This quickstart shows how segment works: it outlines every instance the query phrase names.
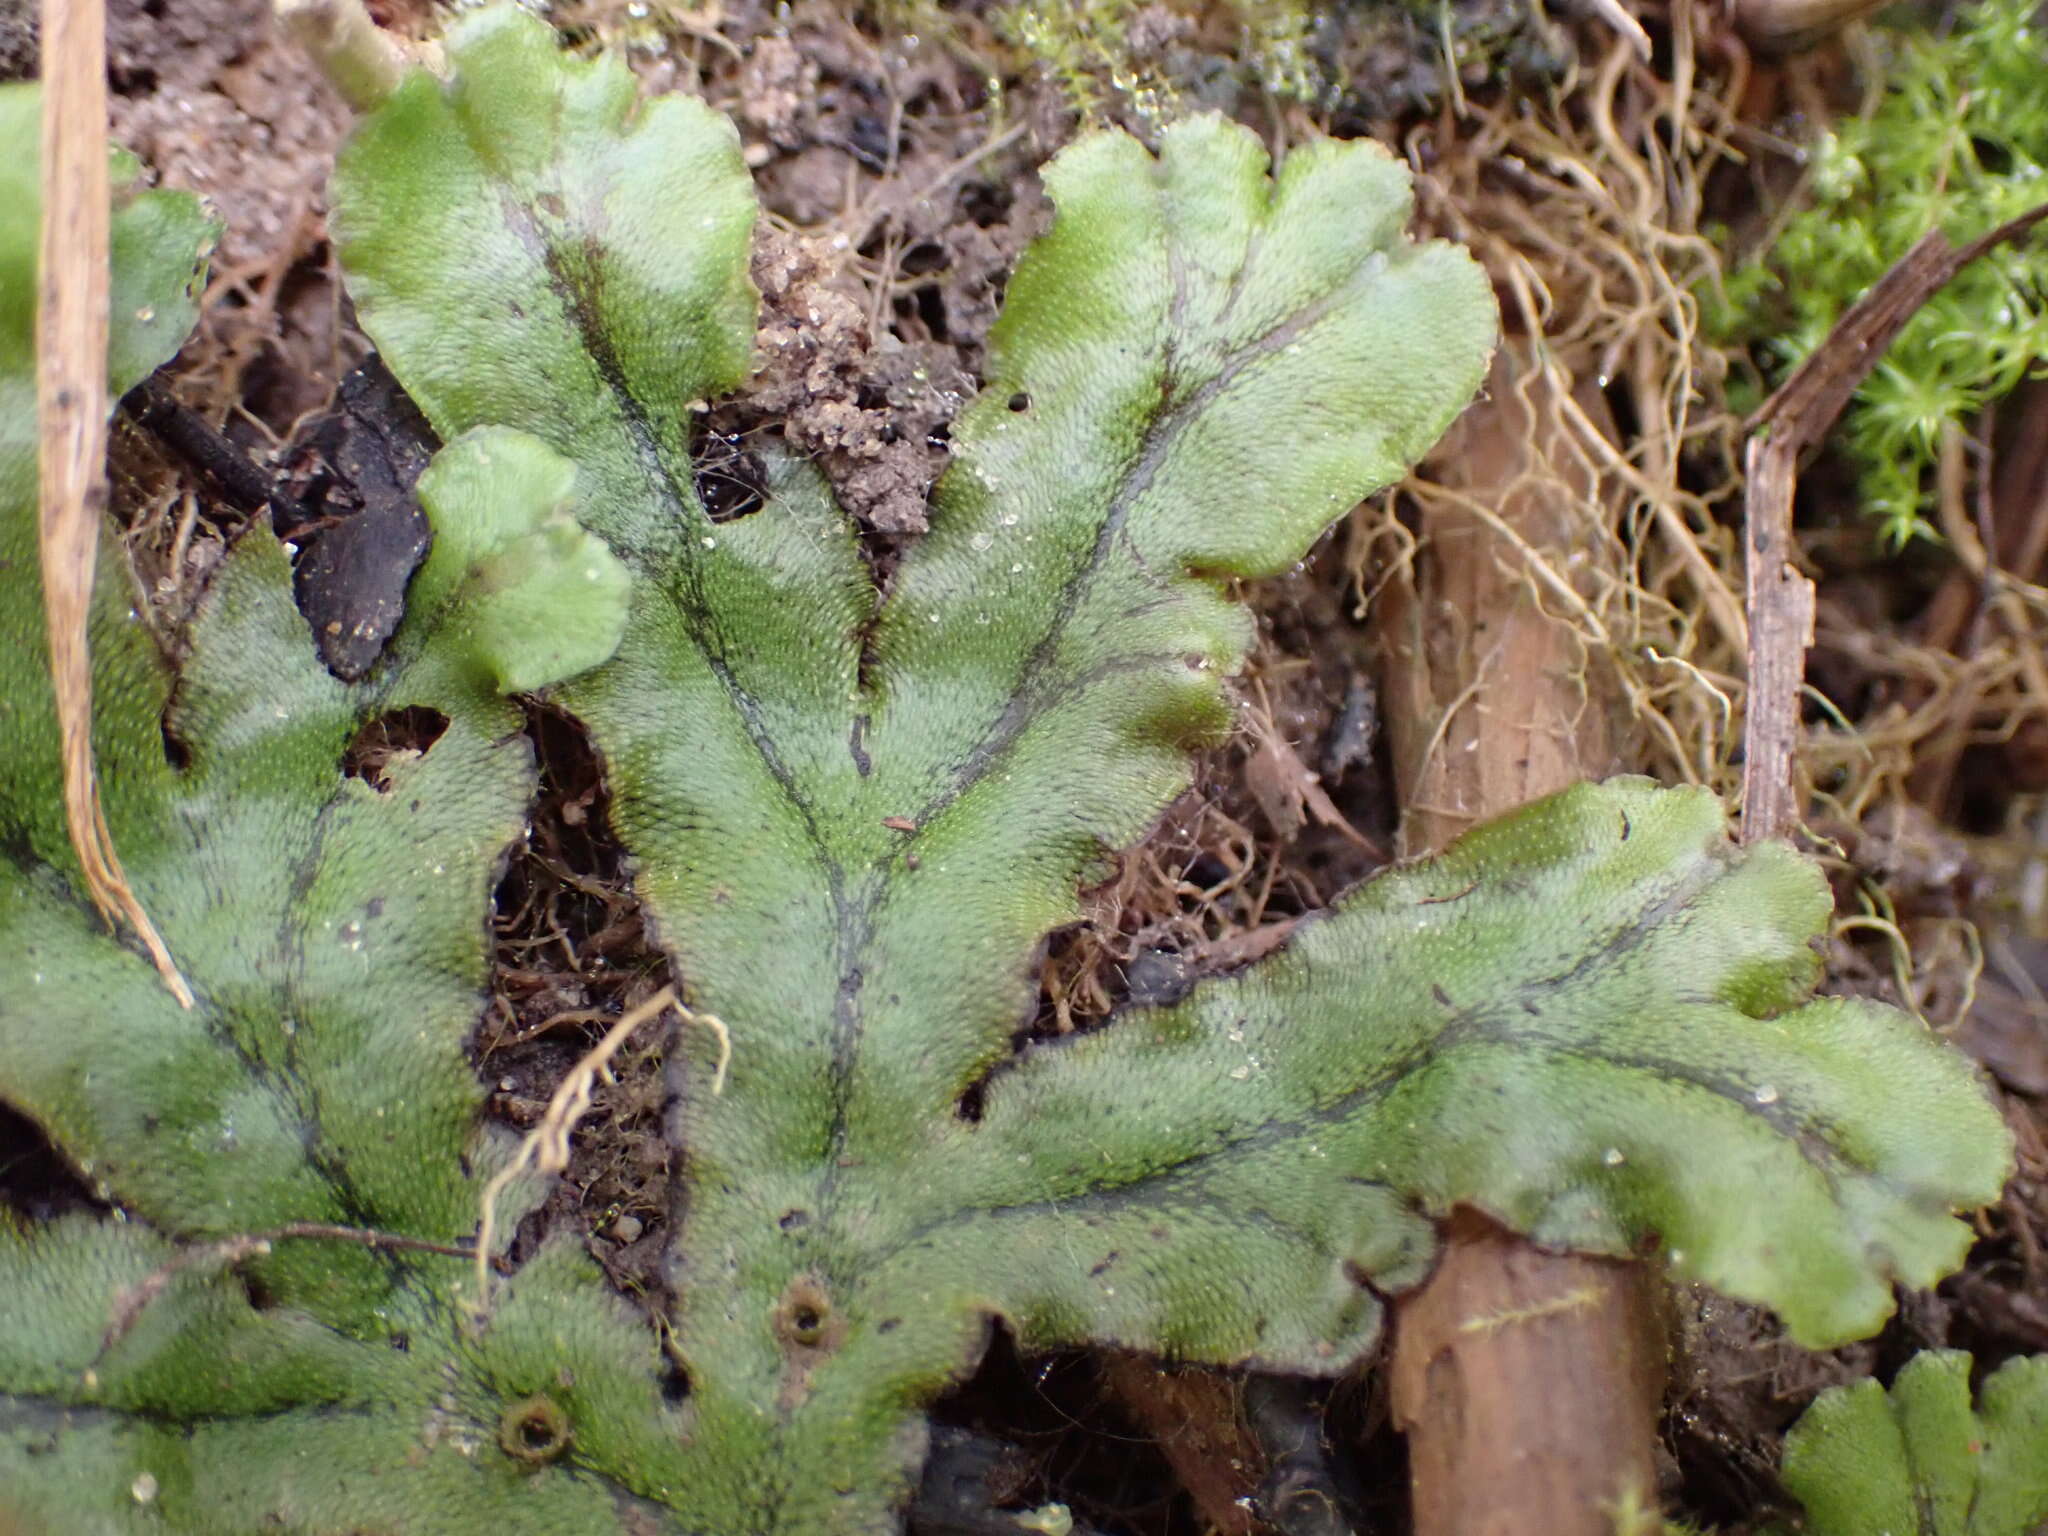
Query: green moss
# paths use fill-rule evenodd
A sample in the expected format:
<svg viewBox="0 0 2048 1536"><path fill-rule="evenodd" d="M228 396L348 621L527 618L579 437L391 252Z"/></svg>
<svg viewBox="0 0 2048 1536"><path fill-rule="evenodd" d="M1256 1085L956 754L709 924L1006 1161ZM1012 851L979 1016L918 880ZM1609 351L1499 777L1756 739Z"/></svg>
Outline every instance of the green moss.
<svg viewBox="0 0 2048 1536"><path fill-rule="evenodd" d="M1241 85L1287 101L1321 102L1333 88L1328 70L1311 48L1312 12L1304 0L1226 0L1241 32L1234 58L1176 66L1162 45L1177 32L1193 31L1194 8L1120 0L1011 0L995 17L998 34L1045 69L1060 85L1071 107L1085 121L1099 121L1122 112L1141 126L1155 129L1186 113L1189 97L1202 94L1211 74L1222 73Z"/></svg>
<svg viewBox="0 0 2048 1536"><path fill-rule="evenodd" d="M1757 346L1774 372L1785 372L1812 353L1844 310L1931 228L1965 242L2048 198L2048 93L2040 88L2048 51L2028 0L1986 0L1962 10L1952 34L1895 37L1884 96L1867 116L1843 121L1814 147L1807 206L1787 224L1764 261L1732 276L1709 324L1726 341ZM1895 545L1929 532L1933 469L1944 432L2001 398L2048 357L2048 251L2037 241L1998 248L1961 273L1910 322L1857 395L1840 438L1858 468L1862 500Z"/></svg>

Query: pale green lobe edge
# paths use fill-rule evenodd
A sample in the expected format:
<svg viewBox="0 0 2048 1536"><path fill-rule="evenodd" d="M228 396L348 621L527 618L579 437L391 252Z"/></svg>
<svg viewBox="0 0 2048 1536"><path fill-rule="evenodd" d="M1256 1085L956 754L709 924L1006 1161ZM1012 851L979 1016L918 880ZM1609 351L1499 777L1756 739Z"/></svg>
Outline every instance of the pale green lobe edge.
<svg viewBox="0 0 2048 1536"><path fill-rule="evenodd" d="M2048 1519L2048 1355L2011 1359L1983 1381L1974 1410L1970 1399L1971 1356L1957 1351L1925 1351L1906 1364L1888 1390L1872 1378L1823 1392L1785 1438L1783 1481L1805 1508L1804 1530L1823 1536L2033 1536Z"/></svg>
<svg viewBox="0 0 2048 1536"><path fill-rule="evenodd" d="M1343 1282L1354 1271L1391 1290L1414 1283L1433 1245L1423 1215L1471 1203L1548 1246L1618 1254L1654 1253L1680 1275L1774 1308L1800 1342L1821 1347L1871 1332L1890 1311L1890 1284L1927 1285L1962 1262L1970 1230L1950 1212L1994 1200L2011 1166L2011 1139L1970 1065L1898 1011L1836 999L1800 1005L1818 965L1810 944L1828 909L1819 873L1775 844L1738 854L1726 841L1713 797L1618 780L1565 792L1469 834L1442 858L1370 881L1260 966L1202 987L1176 1008L1131 1011L1091 1038L1032 1051L990 1085L976 1152L957 1154L947 1191L992 1213L962 1227L960 1254L1015 1243L1010 1265L980 1260L1023 1287L1011 1310L1060 1320L1026 1333L1048 1343L1082 1332L1192 1356L1316 1370L1331 1338L1369 1339L1375 1309ZM1271 1305L1265 1282L1236 1300L1205 1278L1205 1253L1249 1245L1264 1253L1255 1271L1302 1291L1298 1308ZM1139 1275L1156 1271L1182 1294L1168 1305Z"/></svg>
<svg viewBox="0 0 2048 1536"><path fill-rule="evenodd" d="M435 532L432 549L408 591L408 610L435 623L445 645L455 649L493 693L531 692L597 667L613 655L626 628L632 584L631 572L601 540L581 527L570 509L577 468L535 437L506 428L477 428L445 447L419 479L418 496Z"/></svg>
<svg viewBox="0 0 2048 1536"><path fill-rule="evenodd" d="M680 508L694 507L686 446L690 403L738 384L747 367L755 301L745 266L756 203L732 125L698 100L678 95L637 104L633 78L618 60L566 58L545 23L516 7L498 7L461 20L446 37L452 84L418 70L358 126L339 156L332 184L333 230L361 322L444 441L484 424L528 431L580 466L588 524L625 556L671 549Z"/></svg>
<svg viewBox="0 0 2048 1536"><path fill-rule="evenodd" d="M874 638L873 801L915 821L917 837L886 849L863 974L901 977L908 1010L952 1018L945 1040L870 1029L872 1067L856 1087L884 1126L901 1118L893 1103L950 1101L1001 1056L1036 987L1035 951L1044 933L1078 917L1077 880L1134 837L1187 782L1189 748L1218 738L1231 721L1220 680L1240 665L1252 628L1225 582L1284 569L1356 501L1402 475L1475 394L1494 344L1498 320L1484 274L1462 249L1404 238L1412 204L1406 171L1371 141L1304 145L1269 180L1264 148L1247 128L1201 116L1167 130L1156 157L1120 133L1081 139L1044 170L1058 217L1020 263L991 339L990 384L954 427L955 458L936 494L932 532L908 553ZM961 954L957 971L931 956Z"/></svg>

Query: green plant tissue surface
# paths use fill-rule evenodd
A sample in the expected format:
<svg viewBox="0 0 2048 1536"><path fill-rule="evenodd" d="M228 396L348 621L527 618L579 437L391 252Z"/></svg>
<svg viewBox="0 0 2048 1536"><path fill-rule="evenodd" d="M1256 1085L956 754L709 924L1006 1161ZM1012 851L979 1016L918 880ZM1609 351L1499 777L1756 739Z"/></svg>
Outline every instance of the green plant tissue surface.
<svg viewBox="0 0 2048 1536"><path fill-rule="evenodd" d="M2002 1127L1965 1064L1900 1013L1809 997L1827 889L1789 850L1734 851L1713 798L1628 780L1568 791L1359 889L1263 964L1079 1038L1019 1048L1044 935L1078 915L1076 893L1187 784L1187 749L1228 729L1225 684L1251 634L1227 582L1288 567L1333 519L1423 453L1479 386L1496 324L1485 279L1461 251L1406 241L1407 177L1372 144L1305 146L1272 177L1251 134L1211 118L1169 129L1156 157L1120 134L1084 137L1046 169L1059 217L1013 277L984 395L955 426L956 457L885 601L817 476L781 461L759 512L714 525L692 494L687 408L743 378L754 306L745 271L754 204L729 124L681 97L641 104L620 65L565 58L532 16L494 10L450 35L451 81L415 76L359 127L336 172L333 227L363 323L448 444L420 488L436 537L390 655L355 688L319 668L268 534L245 534L207 595L176 690L114 596L94 632L110 817L137 886L201 998L186 1014L83 907L66 876L23 473L0 502L0 676L12 728L0 741L0 1096L38 1120L120 1209L0 1236L0 1513L52 1531L885 1533L896 1529L924 1447L923 1405L974 1365L998 1317L1032 1348L1103 1342L1194 1360L1333 1372L1371 1346L1384 1290L1416 1282L1432 1257L1432 1216L1466 1200L1555 1245L1639 1253L1781 1311L1798 1338L1829 1343L1877 1326L1893 1279L1924 1285L1960 1260L1969 1232L1950 1212L1996 1196L2009 1155ZM633 1319L567 1235L541 1248L480 1309L459 1260L293 1236L222 1252L196 1244L313 1221L460 1244L506 1148L482 1132L462 1043L478 1012L492 874L533 786L528 750L500 690L549 686L600 748L640 894L694 1007L722 1020L732 1055L721 1087L715 1030L682 1028L667 1048L681 1157L663 1328ZM446 719L432 745L351 777L346 750L368 720L407 707Z"/></svg>
<svg viewBox="0 0 2048 1536"><path fill-rule="evenodd" d="M1783 1480L1805 1507L1804 1529L1818 1536L2034 1536L2048 1521L2048 1355L2010 1360L1984 1379L1972 1407L1970 1355L1952 1351L1921 1352L1901 1370L1889 1391L1872 1379L1823 1392L1786 1437Z"/></svg>

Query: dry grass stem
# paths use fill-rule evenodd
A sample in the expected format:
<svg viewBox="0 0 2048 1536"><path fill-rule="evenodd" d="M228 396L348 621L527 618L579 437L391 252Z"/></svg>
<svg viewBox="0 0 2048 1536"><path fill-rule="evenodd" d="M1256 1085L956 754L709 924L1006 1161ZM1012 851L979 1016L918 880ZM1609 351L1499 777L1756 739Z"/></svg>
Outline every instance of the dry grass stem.
<svg viewBox="0 0 2048 1536"><path fill-rule="evenodd" d="M42 11L42 205L37 352L39 452L39 553L50 647L51 676L60 737L66 822L88 895L110 926L124 919L141 939L169 990L186 1009L194 1005L192 992L125 876L101 804L92 745L92 684L88 628L99 527L106 507L107 379L110 197L103 0L44 0Z"/></svg>

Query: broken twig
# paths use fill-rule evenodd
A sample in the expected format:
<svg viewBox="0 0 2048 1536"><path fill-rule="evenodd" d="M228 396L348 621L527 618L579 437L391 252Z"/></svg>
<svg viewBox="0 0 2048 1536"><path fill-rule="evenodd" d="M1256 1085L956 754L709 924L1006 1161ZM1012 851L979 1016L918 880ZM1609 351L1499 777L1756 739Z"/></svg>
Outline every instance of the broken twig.
<svg viewBox="0 0 2048 1536"><path fill-rule="evenodd" d="M1958 248L1939 230L1928 233L1838 320L1827 338L1748 421L1744 509L1747 592L1749 695L1744 731L1742 841L1787 837L1799 821L1792 774L1806 651L1813 638L1814 584L1793 564L1792 509L1800 457L1822 439L1895 336L1934 293L1984 252L2025 233L2048 215L2046 203Z"/></svg>

